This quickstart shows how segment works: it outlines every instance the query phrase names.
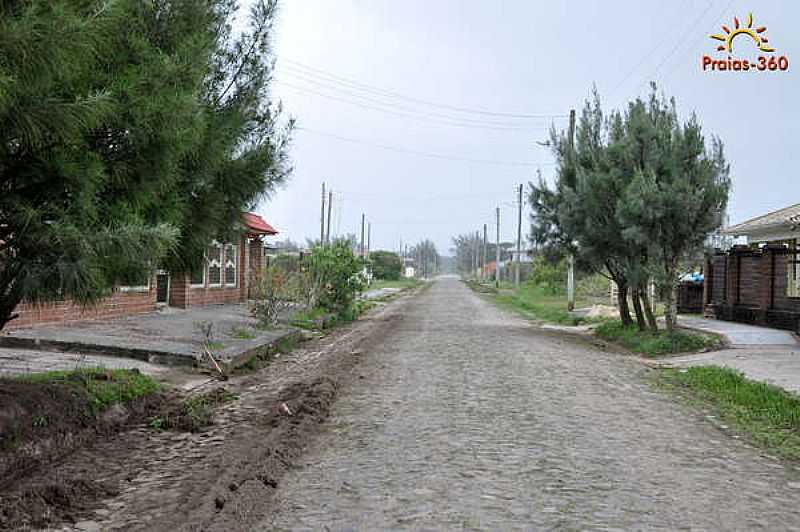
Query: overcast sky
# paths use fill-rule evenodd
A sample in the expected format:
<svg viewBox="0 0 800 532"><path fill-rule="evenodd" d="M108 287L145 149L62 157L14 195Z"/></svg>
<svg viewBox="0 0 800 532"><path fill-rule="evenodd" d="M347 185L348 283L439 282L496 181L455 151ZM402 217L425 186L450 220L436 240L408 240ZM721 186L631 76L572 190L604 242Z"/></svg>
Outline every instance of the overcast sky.
<svg viewBox="0 0 800 532"><path fill-rule="evenodd" d="M636 1L570 2L462 0L283 0L274 38L277 66L274 94L298 123L292 150L295 171L288 185L258 209L284 236L299 241L319 235L320 186L324 180L334 190L333 231L339 234L358 232L362 211L372 223L372 249L390 249L428 237L445 253L451 248L451 236L488 226L494 236L494 208L501 206L501 239L512 240L516 235L515 186L535 178L537 169L552 180L553 168L550 152L535 143L546 139L550 123L563 128L570 108L580 108L595 83L605 107L617 107L648 90L648 81L655 80L668 96L675 96L682 117L695 110L707 134L718 134L725 143L734 185L729 212L732 223L800 201L796 162L800 149L800 30L800 5L797 1L681 0L661 3ZM721 23L732 27L734 15L744 22L751 8L755 26L766 26L770 45L790 60L789 72L702 72L699 64L702 54L720 56L708 34L719 32ZM735 55L754 59L759 51L745 39L736 40Z"/></svg>

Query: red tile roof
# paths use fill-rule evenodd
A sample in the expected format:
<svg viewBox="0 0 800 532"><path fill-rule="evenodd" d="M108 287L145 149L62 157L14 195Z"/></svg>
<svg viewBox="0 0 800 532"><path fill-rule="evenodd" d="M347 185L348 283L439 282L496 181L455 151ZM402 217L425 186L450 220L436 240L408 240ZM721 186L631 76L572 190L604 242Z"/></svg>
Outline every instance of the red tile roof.
<svg viewBox="0 0 800 532"><path fill-rule="evenodd" d="M254 213L243 213L243 221L248 230L253 234L277 235L279 233L260 216Z"/></svg>

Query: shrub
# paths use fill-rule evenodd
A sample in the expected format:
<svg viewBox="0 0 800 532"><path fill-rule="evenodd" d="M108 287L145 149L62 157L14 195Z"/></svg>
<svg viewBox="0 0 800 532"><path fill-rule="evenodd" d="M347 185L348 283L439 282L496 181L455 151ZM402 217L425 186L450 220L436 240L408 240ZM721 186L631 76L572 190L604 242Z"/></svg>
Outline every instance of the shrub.
<svg viewBox="0 0 800 532"><path fill-rule="evenodd" d="M376 251L369 254L373 276L377 279L388 280L398 280L401 275L403 264L401 257L396 253L388 251Z"/></svg>
<svg viewBox="0 0 800 532"><path fill-rule="evenodd" d="M281 312L305 300L307 288L305 279L306 273L301 271L289 272L275 264L264 269L255 286L254 300L250 307L251 315L258 320L260 325L268 327L276 325Z"/></svg>
<svg viewBox="0 0 800 532"><path fill-rule="evenodd" d="M363 290L366 284L366 279L363 273L365 262L354 255L348 242L340 241L324 247L320 245L314 248L308 262L308 271L311 292L310 303L311 308L318 306L331 313L340 314L349 310L356 298L357 294Z"/></svg>
<svg viewBox="0 0 800 532"><path fill-rule="evenodd" d="M567 273L566 262L562 259L556 262L550 262L543 255L538 255L534 260L533 267L529 283L535 286L543 289L552 295L560 294L565 292Z"/></svg>

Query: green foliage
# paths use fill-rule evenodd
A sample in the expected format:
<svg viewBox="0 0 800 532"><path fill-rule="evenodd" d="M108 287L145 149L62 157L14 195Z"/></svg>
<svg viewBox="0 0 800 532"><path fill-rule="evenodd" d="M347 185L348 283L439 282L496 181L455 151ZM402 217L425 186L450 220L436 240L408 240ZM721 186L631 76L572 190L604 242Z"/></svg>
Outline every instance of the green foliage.
<svg viewBox="0 0 800 532"><path fill-rule="evenodd" d="M254 288L250 310L251 315L258 320L260 327L271 327L277 324L281 312L305 301L307 297L308 283L307 273L301 270L293 271L287 271L276 265L271 265L263 270L257 279Z"/></svg>
<svg viewBox="0 0 800 532"><path fill-rule="evenodd" d="M686 395L705 406L713 408L725 422L733 425L758 446L778 455L794 459L800 458L800 398L776 386L750 380L733 369L710 366L701 366L680 370L663 370L659 372L657 383Z"/></svg>
<svg viewBox="0 0 800 532"><path fill-rule="evenodd" d="M388 251L375 251L370 253L369 257L371 262L372 273L376 279L385 280L398 280L401 275L403 267L403 262L401 257L396 253Z"/></svg>
<svg viewBox="0 0 800 532"><path fill-rule="evenodd" d="M87 394L91 405L95 412L100 412L117 403L125 403L150 394L158 390L160 386L154 379L141 373L137 370L93 368L83 368L72 371L55 371L32 374L19 378L24 381L39 383L49 383L62 382L74 387Z"/></svg>
<svg viewBox="0 0 800 532"><path fill-rule="evenodd" d="M430 239L425 239L420 242L411 248L410 253L415 260L416 273L417 277L427 278L438 273L441 259L434 243Z"/></svg>
<svg viewBox="0 0 800 532"><path fill-rule="evenodd" d="M649 356L655 356L697 351L718 345L718 342L700 334L680 331L642 331L631 325L626 326L618 321L608 321L598 326L594 331L597 336L604 339L621 345L633 352Z"/></svg>
<svg viewBox="0 0 800 532"><path fill-rule="evenodd" d="M313 296L312 308L318 306L333 314L338 314L349 311L357 295L364 289L366 282L363 272L365 265L364 261L354 255L348 242L344 241L338 241L326 246L318 246L314 248L308 262L308 271L310 276Z"/></svg>
<svg viewBox="0 0 800 532"><path fill-rule="evenodd" d="M286 153L290 124L280 125L281 110L270 103L268 88L272 68L269 40L275 8L275 0L257 1L251 11L250 28L234 34L232 23L237 6L235 0L185 0L96 2L56 0L50 2L14 0L0 4L0 293L0 329L13 317L13 308L23 299L42 301L66 297L89 304L106 295L115 284L125 284L163 265L176 272L191 270L212 238L224 239L239 227L241 214L284 179L289 170Z"/></svg>
<svg viewBox="0 0 800 532"><path fill-rule="evenodd" d="M532 286L541 288L542 290L550 295L564 294L566 289L567 269L565 260L561 259L554 263L550 262L543 255L537 255L534 260L532 272L528 282Z"/></svg>
<svg viewBox="0 0 800 532"><path fill-rule="evenodd" d="M679 261L701 248L706 235L718 227L726 205L730 184L721 142L715 138L709 151L695 116L683 125L679 120L673 103L657 97L655 85L648 102L636 98L624 111L604 116L597 94L585 106L577 126L574 148L566 134L553 132L552 143L558 163L556 185L552 189L542 180L530 186L529 202L533 210L532 238L538 245L556 247L573 254L592 271L605 270L620 288L621 316L626 325L631 322L626 295L627 289L643 290L651 277L659 283L668 302L667 323L669 329L674 330L674 310L671 304L672 292L677 282Z"/></svg>

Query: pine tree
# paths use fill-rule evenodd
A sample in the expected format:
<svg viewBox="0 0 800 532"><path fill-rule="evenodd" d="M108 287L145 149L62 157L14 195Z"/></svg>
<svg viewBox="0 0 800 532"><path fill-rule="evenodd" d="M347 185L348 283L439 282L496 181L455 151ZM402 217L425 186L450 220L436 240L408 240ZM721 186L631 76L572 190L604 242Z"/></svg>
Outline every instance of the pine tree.
<svg viewBox="0 0 800 532"><path fill-rule="evenodd" d="M224 238L236 230L241 210L251 207L284 180L289 171L286 155L289 124L280 127L280 109L271 103L268 91L271 69L269 41L276 3L258 1L251 13L252 29L234 37L230 26L237 6L233 0L78 1L12 0L0 3L0 329L14 317L13 310L24 299L36 303L65 297L87 305L108 294L115 284L137 282L159 265L181 272L193 267L211 238Z"/></svg>

